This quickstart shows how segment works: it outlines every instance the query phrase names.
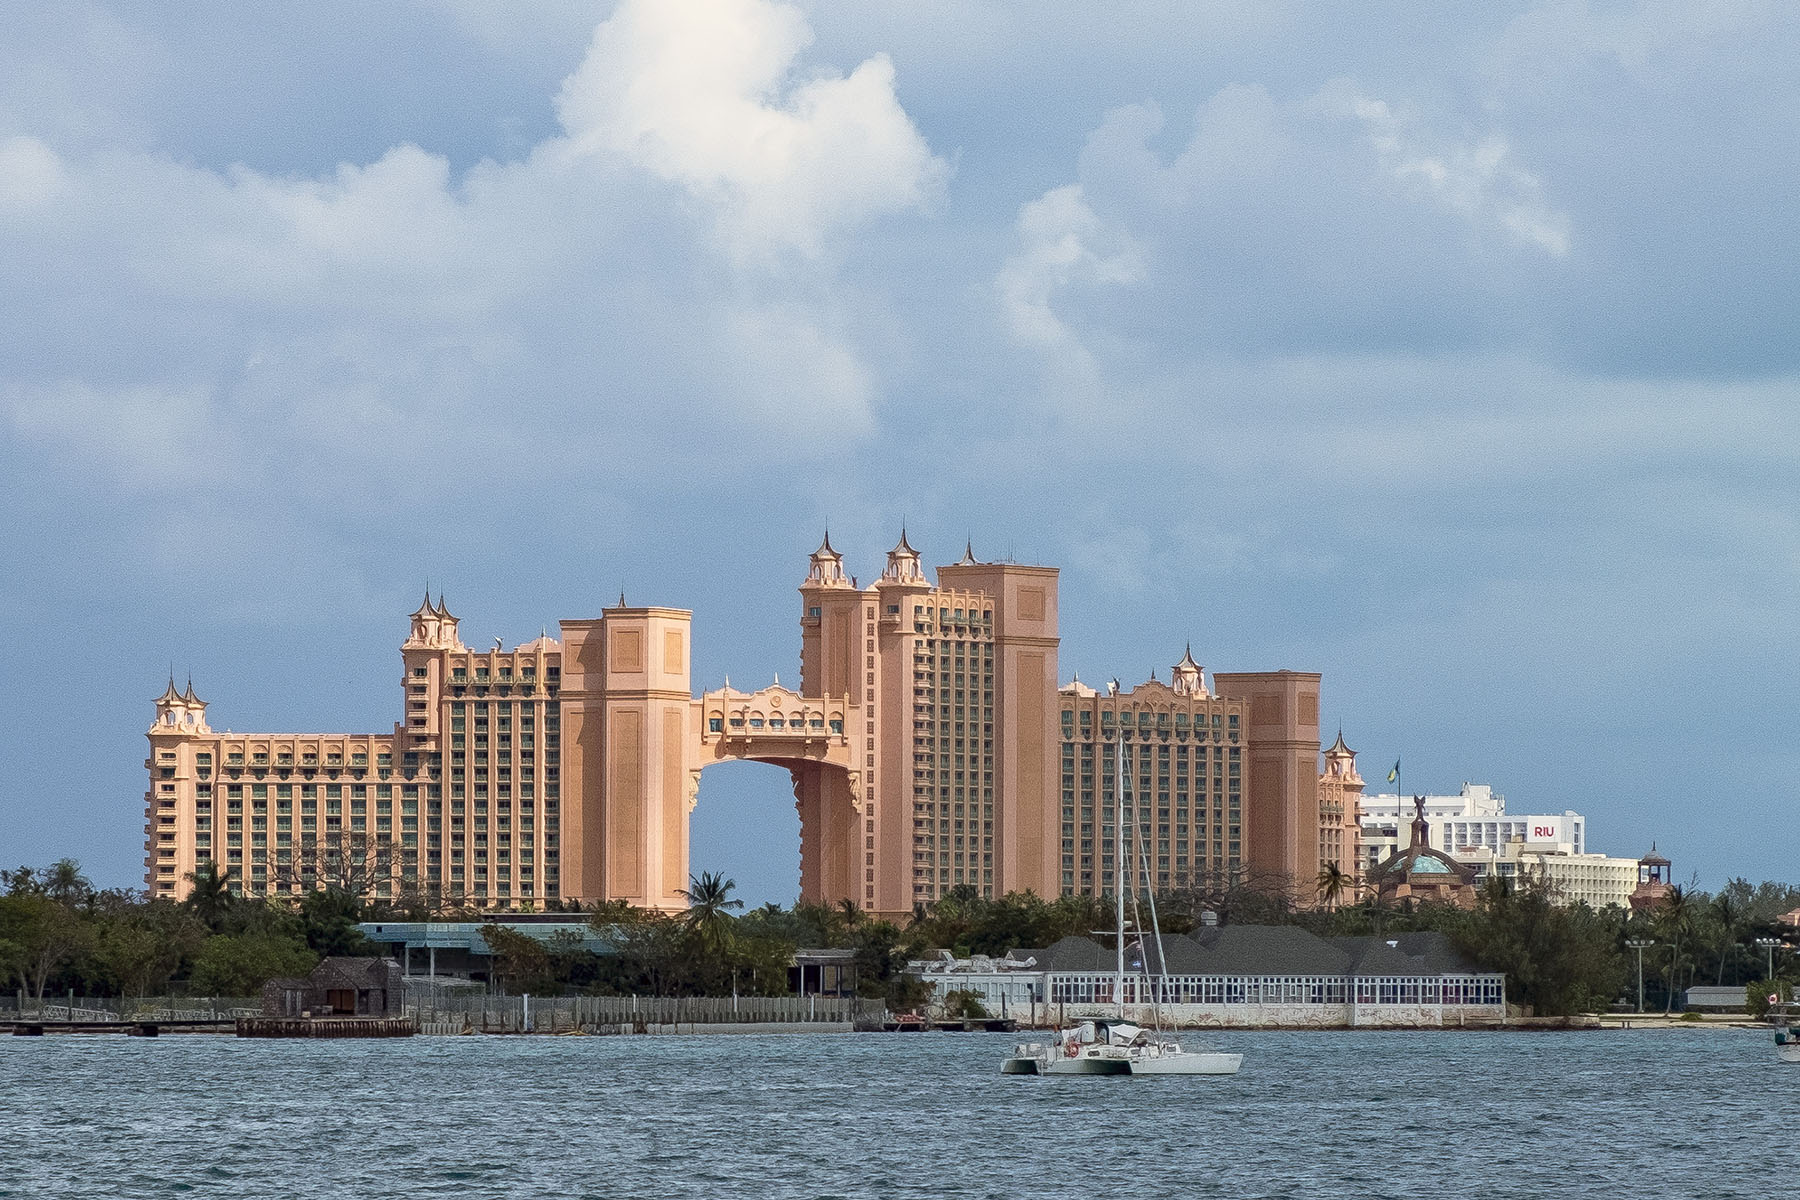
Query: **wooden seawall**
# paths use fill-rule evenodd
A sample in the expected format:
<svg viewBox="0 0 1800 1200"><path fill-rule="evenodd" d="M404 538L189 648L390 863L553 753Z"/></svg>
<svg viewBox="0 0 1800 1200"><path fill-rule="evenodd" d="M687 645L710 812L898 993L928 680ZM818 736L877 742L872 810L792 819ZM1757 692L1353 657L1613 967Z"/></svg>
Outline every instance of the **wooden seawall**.
<svg viewBox="0 0 1800 1200"><path fill-rule="evenodd" d="M311 1018L297 1017L246 1017L236 1021L236 1036L241 1037L282 1038L390 1038L414 1036L417 1027L411 1018L332 1017Z"/></svg>

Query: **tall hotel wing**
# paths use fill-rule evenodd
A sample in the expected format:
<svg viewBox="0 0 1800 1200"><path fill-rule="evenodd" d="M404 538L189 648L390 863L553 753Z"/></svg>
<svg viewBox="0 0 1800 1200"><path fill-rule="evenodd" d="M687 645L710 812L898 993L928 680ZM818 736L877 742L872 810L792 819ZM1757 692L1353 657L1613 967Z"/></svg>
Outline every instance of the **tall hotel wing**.
<svg viewBox="0 0 1800 1200"><path fill-rule="evenodd" d="M903 535L874 585L859 587L828 540L813 555L801 589L802 675L799 686L691 693L689 611L621 605L510 650L471 651L443 601L421 603L402 648L404 719L384 734L217 733L191 685L157 699L146 798L146 885L152 895L181 898L208 862L249 895L336 885L382 896L416 894L425 905L507 909L603 899L676 910L688 880L688 825L706 765L727 760L761 761L788 770L801 820L801 895L900 916L960 885L985 893L1106 893L1114 874L1113 747L1124 745L1128 809L1123 865L1168 889L1255 877L1288 879L1302 898L1326 862L1355 872L1359 777L1341 737L1320 774L1319 675L1291 672L1215 675L1213 691L1189 654L1170 676L1108 698L1077 682L1058 688L1057 570L977 560L971 551L929 580Z"/></svg>

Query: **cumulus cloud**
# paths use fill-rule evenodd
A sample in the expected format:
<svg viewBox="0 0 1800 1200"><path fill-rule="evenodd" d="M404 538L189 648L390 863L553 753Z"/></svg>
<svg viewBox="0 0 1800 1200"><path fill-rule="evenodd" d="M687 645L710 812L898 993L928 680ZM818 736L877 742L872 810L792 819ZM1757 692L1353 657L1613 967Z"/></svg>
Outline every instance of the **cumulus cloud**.
<svg viewBox="0 0 1800 1200"><path fill-rule="evenodd" d="M1141 280L1144 271L1137 246L1120 229L1102 222L1084 200L1080 185L1067 185L1052 190L1021 208L1016 224L1018 248L1004 263L996 282L1008 328L1020 342L1046 347L1075 346L1077 338L1051 306L1056 294L1074 284L1124 285Z"/></svg>
<svg viewBox="0 0 1800 1200"><path fill-rule="evenodd" d="M876 54L844 76L802 61L812 33L798 8L765 0L626 0L600 28L556 100L565 129L518 158L454 170L447 156L408 143L321 174L278 174L240 164L219 169L133 148L61 150L34 135L0 138L0 257L7 259L16 339L0 361L0 410L19 434L63 460L89 463L118 488L202 470L210 452L230 459L232 480L281 489L308 475L295 457L258 451L272 443L315 448L363 480L390 479L370 499L386 504L468 442L530 454L575 473L596 442L640 465L689 437L791 449L865 439L875 431L880 387L856 342L858 293L835 287L837 262L820 257L862 222L931 205L947 174L897 101L892 63ZM573 412L586 434L542 445L536 430ZM670 184L685 190L703 219L666 202Z"/></svg>
<svg viewBox="0 0 1800 1200"><path fill-rule="evenodd" d="M1114 7L612 0L551 0L522 15L472 0L429 0L368 21L292 23L265 6L94 3L10 23L0 53L0 501L11 538L0 606L40 631L18 650L21 677L157 670L174 643L218 647L215 677L247 707L297 702L265 669L282 661L325 683L296 719L391 719L385 672L356 695L317 662L379 663L396 578L453 570L472 619L574 615L618 592L696 605L696 670L761 670L793 653L790 596L766 581L825 516L876 555L904 517L919 541L1064 564L1065 665L1087 676L1171 661L1189 631L1211 665L1322 667L1353 742L1431 737L1447 780L1489 768L1517 794L1595 793L1594 821L1643 835L1708 786L1767 796L1780 771L1753 768L1777 702L1724 713L1687 775L1594 763L1591 730L1546 725L1512 763L1462 701L1478 679L1496 712L1625 712L1647 741L1689 736L1693 713L1668 678L1716 683L1793 652L1797 378L1793 128L1800 117L1800 54L1787 4L1528 3L1520 20L1465 6L1242 5L1134 3ZM126 732L112 753L80 756L80 778L29 780L26 791L89 796L96 814L134 789L136 700L87 723ZM36 696L0 714L20 738L55 744L66 715ZM137 855L111 810L93 824L119 830L118 881ZM314 642L365 637L352 655ZM85 848L43 841L41 860Z"/></svg>
<svg viewBox="0 0 1800 1200"><path fill-rule="evenodd" d="M940 193L946 172L898 102L892 61L878 53L844 76L822 74L794 81L795 62L813 37L803 12L790 5L758 0L628 0L599 27L581 68L565 82L556 106L574 154L603 154L645 168L716 206L721 232L734 251L748 255L786 248L816 255L827 236L874 216L927 208Z"/></svg>
<svg viewBox="0 0 1800 1200"><path fill-rule="evenodd" d="M1490 135L1472 142L1436 141L1383 100L1365 95L1345 80L1329 86L1319 97L1326 111L1361 122L1384 167L1401 183L1411 185L1480 226L1497 225L1513 238L1561 258L1570 248L1569 218L1546 204L1540 179L1515 164L1508 139L1499 134Z"/></svg>

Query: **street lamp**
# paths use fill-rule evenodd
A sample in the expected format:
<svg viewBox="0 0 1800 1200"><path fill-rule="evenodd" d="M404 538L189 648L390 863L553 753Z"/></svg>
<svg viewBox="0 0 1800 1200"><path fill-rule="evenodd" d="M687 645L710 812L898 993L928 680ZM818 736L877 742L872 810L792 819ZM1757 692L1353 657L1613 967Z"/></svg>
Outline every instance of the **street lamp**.
<svg viewBox="0 0 1800 1200"><path fill-rule="evenodd" d="M1637 955L1637 988L1638 994L1637 1011L1640 1015L1644 1012L1643 972L1643 951L1658 944L1649 939L1628 939L1624 945L1635 950Z"/></svg>
<svg viewBox="0 0 1800 1200"><path fill-rule="evenodd" d="M1775 948L1785 946L1781 939L1770 937L1755 938L1755 945L1765 949L1767 961L1767 979L1774 979L1773 958L1773 952Z"/></svg>

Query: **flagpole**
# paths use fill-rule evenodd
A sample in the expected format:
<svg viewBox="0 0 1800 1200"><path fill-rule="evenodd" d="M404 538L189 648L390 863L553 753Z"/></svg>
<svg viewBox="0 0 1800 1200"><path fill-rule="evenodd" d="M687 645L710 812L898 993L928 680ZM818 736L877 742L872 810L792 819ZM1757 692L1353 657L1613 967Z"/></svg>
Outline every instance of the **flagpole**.
<svg viewBox="0 0 1800 1200"><path fill-rule="evenodd" d="M1395 764L1390 773L1390 780L1395 783L1396 809L1396 836L1399 837L1403 820L1403 799L1400 779L1402 758L1397 757Z"/></svg>

